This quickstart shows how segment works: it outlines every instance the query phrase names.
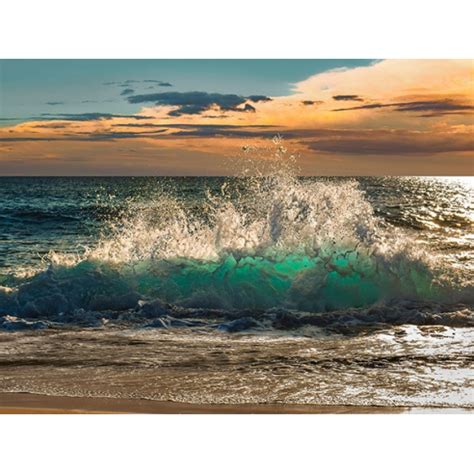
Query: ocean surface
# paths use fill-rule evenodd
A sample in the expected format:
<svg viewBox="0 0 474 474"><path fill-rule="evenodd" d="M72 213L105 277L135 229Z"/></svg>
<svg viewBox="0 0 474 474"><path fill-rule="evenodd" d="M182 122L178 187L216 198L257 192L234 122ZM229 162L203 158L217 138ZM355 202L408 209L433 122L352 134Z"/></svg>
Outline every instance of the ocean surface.
<svg viewBox="0 0 474 474"><path fill-rule="evenodd" d="M286 169L278 169L266 176L231 178L0 178L0 391L68 395L140 398L200 403L314 403L319 404L474 407L474 178L422 177L298 178Z"/></svg>

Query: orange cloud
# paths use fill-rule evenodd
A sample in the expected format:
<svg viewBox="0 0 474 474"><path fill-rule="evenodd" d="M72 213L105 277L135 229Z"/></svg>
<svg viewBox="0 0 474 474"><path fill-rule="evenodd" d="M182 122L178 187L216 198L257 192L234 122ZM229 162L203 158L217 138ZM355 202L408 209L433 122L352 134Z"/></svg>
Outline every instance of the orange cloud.
<svg viewBox="0 0 474 474"><path fill-rule="evenodd" d="M15 165L30 160L34 169L61 169L66 173L75 173L82 167L98 174L226 174L226 157L238 154L243 144L258 143L278 132L287 138L289 148L300 155L299 161L305 174L374 174L474 174L473 155L474 66L472 60L384 60L365 67L334 70L315 75L293 85L293 94L255 103L245 112L245 103L239 106L239 110L222 110L217 103L199 113L172 116L176 106L144 106L133 116L98 116L90 118L59 117L25 122L14 126L0 128L0 174L10 173Z"/></svg>

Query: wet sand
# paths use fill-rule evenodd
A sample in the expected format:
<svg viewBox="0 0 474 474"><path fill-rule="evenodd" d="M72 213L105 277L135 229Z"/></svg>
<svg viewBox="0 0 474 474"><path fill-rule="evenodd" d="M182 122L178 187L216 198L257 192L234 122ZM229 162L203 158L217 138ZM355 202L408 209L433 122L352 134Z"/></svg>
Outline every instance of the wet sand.
<svg viewBox="0 0 474 474"><path fill-rule="evenodd" d="M42 395L25 393L0 393L0 414L110 414L114 413L145 414L390 414L413 413L467 413L474 410L461 408L407 407L351 406L335 405L331 406L272 404L192 404L172 402L134 399L102 398L70 397Z"/></svg>

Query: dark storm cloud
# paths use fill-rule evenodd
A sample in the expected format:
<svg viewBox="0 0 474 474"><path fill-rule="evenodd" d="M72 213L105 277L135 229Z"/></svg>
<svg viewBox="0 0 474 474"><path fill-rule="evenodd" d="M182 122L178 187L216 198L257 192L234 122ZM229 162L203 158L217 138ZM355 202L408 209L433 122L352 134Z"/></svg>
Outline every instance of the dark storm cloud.
<svg viewBox="0 0 474 474"><path fill-rule="evenodd" d="M148 132L122 132L110 131L94 133L82 132L66 134L54 137L0 137L0 142L24 142L43 141L50 142L55 141L59 142L70 141L81 141L85 142L98 141L113 141L119 139L140 138L144 138L148 137L152 138L166 131L168 129L160 129Z"/></svg>
<svg viewBox="0 0 474 474"><path fill-rule="evenodd" d="M206 128L191 130L182 130L172 133L170 137L202 138L224 137L229 138L266 138L271 139L279 132L275 131L267 131L247 129L246 128L238 129L222 129L218 127ZM286 134L285 138L291 138L290 134Z"/></svg>
<svg viewBox="0 0 474 474"><path fill-rule="evenodd" d="M152 83L157 85L161 87L173 87L173 85L171 83L158 80L150 79L146 80L144 80L141 82L148 83Z"/></svg>
<svg viewBox="0 0 474 474"><path fill-rule="evenodd" d="M167 135L168 138L176 137L197 138L224 137L231 138L231 137L246 138L272 138L279 133L283 135L282 128L277 125L256 125L248 126L225 124L216 125L212 124L167 124L168 130L179 129ZM285 138L291 138L294 134L285 132L284 134Z"/></svg>
<svg viewBox="0 0 474 474"><path fill-rule="evenodd" d="M360 96L356 95L336 95L332 98L336 101L354 101L363 102L363 100Z"/></svg>
<svg viewBox="0 0 474 474"><path fill-rule="evenodd" d="M474 110L474 106L470 105L463 104L457 103L453 101L447 100L442 101L421 101L405 103L400 103L394 104L398 111L416 112L438 114L442 115L442 114L446 113L463 112L467 111Z"/></svg>
<svg viewBox="0 0 474 474"><path fill-rule="evenodd" d="M79 113L75 114L73 113L57 114L43 113L40 117L32 118L34 120L56 120L79 121L98 120L102 119L119 118L127 118L136 120L147 119L153 118L152 117L140 115L124 115L118 114L100 113L94 112L96 113Z"/></svg>
<svg viewBox="0 0 474 474"><path fill-rule="evenodd" d="M177 129L175 128L184 129L215 129L217 128L225 130L239 129L243 128L260 129L265 130L263 129L283 128L277 125L253 125L249 126L228 124L221 124L217 125L213 124L196 124L174 123L164 125L169 129ZM113 124L112 127L148 127L159 126L158 124L150 123L126 123L124 124Z"/></svg>
<svg viewBox="0 0 474 474"><path fill-rule="evenodd" d="M120 95L123 96L125 96L133 94L135 92L134 89L128 88L122 91Z"/></svg>
<svg viewBox="0 0 474 474"><path fill-rule="evenodd" d="M43 141L57 141L58 139L54 138L42 137L0 137L0 142L22 142ZM64 139L59 139L59 140L63 140Z"/></svg>
<svg viewBox="0 0 474 474"><path fill-rule="evenodd" d="M281 131L272 126L264 125L249 126L200 124L196 125L188 124L169 124L165 128L151 123L142 124L140 123L128 123L126 124L112 124L113 129L97 132L83 132L67 133L53 137L0 137L0 142L22 142L45 141L84 141L88 142L99 141L113 141L121 139L146 138L167 140L176 137L196 138L225 137L256 138L271 138ZM118 127L143 128L155 128L151 130L133 130L121 131L113 130ZM62 128L65 126L57 127L55 124L51 127L46 124L36 125L34 128ZM291 138L292 134L285 134L285 138ZM164 132L170 132L164 136Z"/></svg>
<svg viewBox="0 0 474 474"><path fill-rule="evenodd" d="M150 123L127 123L123 124L113 124L112 127L124 127L139 128L143 128L156 127L157 125L158 124Z"/></svg>
<svg viewBox="0 0 474 474"><path fill-rule="evenodd" d="M106 141L120 139L151 137L151 138L164 132L168 129L162 128L153 131L147 132L128 132L110 131L94 133L91 134L86 132L83 132L80 134L85 136L79 138L79 140L88 141Z"/></svg>
<svg viewBox="0 0 474 474"><path fill-rule="evenodd" d="M313 151L348 154L382 155L423 154L472 151L472 139L468 133L446 134L421 133L416 131L400 130L389 131L385 130L328 130L312 131L308 130L306 133L300 132L299 136L308 138L305 142Z"/></svg>
<svg viewBox="0 0 474 474"><path fill-rule="evenodd" d="M55 137L0 137L0 142L21 142L44 141L112 141L120 139L147 138L151 138L172 139L176 137L197 138L227 137L250 138L273 138L277 132L273 131L268 131L236 128L232 129L219 127L219 126L202 128L198 126L193 129L183 130L176 131L165 136L160 135L169 130L166 128L162 128L147 132L129 131L124 132L116 131L109 131L97 133L78 132L77 134L66 134L61 136Z"/></svg>
<svg viewBox="0 0 474 474"><path fill-rule="evenodd" d="M387 103L379 103L369 104L353 107L336 109L332 110L338 112L352 110L391 108L399 112L418 112L422 114L421 117L429 117L445 115L462 114L474 110L474 106L471 105L461 104L451 100L447 99L443 100L420 101Z"/></svg>
<svg viewBox="0 0 474 474"><path fill-rule="evenodd" d="M180 124L174 123L176 124L167 124L166 126L170 128L197 128L202 129L209 128L232 129L250 128L253 129L262 129L283 128L278 125L251 125L247 126L243 125L225 124L217 124L219 125L211 124Z"/></svg>
<svg viewBox="0 0 474 474"><path fill-rule="evenodd" d="M259 102L267 102L272 100L271 98L263 95L251 95L246 98L249 100L256 103Z"/></svg>
<svg viewBox="0 0 474 474"><path fill-rule="evenodd" d="M46 129L62 129L67 127L68 126L67 124L55 123L50 123L48 124L40 124L32 126L31 127L31 128Z"/></svg>
<svg viewBox="0 0 474 474"><path fill-rule="evenodd" d="M261 95L243 96L235 94L227 94L200 92L195 91L182 93L178 92L173 92L137 95L128 97L128 101L133 104L153 102L157 106L174 106L178 108L168 113L169 116L177 117L185 114L196 115L215 107L223 111L237 111L250 112L255 111L255 108L245 102L250 101L254 103L271 100L270 98Z"/></svg>
<svg viewBox="0 0 474 474"><path fill-rule="evenodd" d="M174 85L169 82L160 80L151 79L141 80L132 80L128 79L130 80L120 81L115 81L103 82L102 84L106 86L112 86L127 87L133 84L146 83L151 83L159 87L174 87L172 86Z"/></svg>
<svg viewBox="0 0 474 474"><path fill-rule="evenodd" d="M373 109L375 109L389 107L395 106L395 104L394 104L393 104L371 103L373 104L367 104L362 106L358 106L345 108L333 109L333 111L338 112L352 110Z"/></svg>
<svg viewBox="0 0 474 474"><path fill-rule="evenodd" d="M300 102L305 106L318 105L319 105L323 103L323 101L317 100L304 100Z"/></svg>
<svg viewBox="0 0 474 474"><path fill-rule="evenodd" d="M190 115L194 115L199 114L204 111L209 107L205 106L199 105L194 104L196 105L182 105L176 110L171 111L167 114L172 117L178 117L185 114ZM177 104L172 104L175 105Z"/></svg>
<svg viewBox="0 0 474 474"><path fill-rule="evenodd" d="M467 115L471 114L470 109L469 110L447 111L442 112L438 112L424 113L417 116L419 117L426 118L453 115Z"/></svg>

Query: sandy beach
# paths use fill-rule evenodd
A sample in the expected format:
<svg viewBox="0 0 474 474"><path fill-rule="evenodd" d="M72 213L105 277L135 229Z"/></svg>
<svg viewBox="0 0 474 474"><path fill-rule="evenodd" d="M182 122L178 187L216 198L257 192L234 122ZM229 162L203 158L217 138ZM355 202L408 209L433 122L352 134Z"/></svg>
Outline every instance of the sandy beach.
<svg viewBox="0 0 474 474"><path fill-rule="evenodd" d="M69 397L44 395L24 393L0 393L0 414L134 414L391 414L414 413L469 413L473 410L460 408L414 407L348 406L338 405L328 406L306 405L270 404L192 404L162 401L131 399L103 398Z"/></svg>

